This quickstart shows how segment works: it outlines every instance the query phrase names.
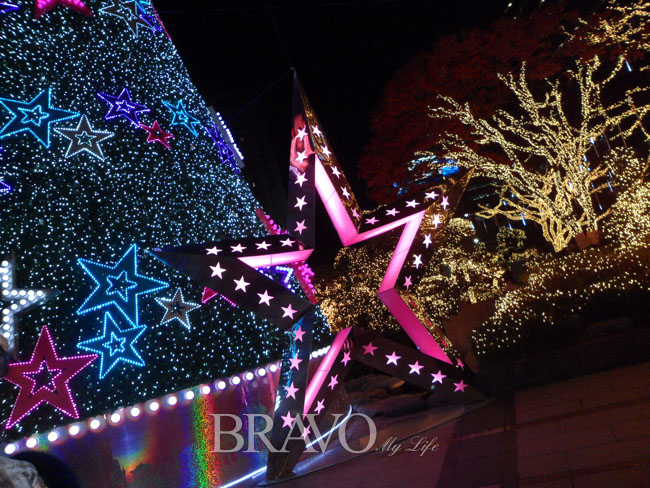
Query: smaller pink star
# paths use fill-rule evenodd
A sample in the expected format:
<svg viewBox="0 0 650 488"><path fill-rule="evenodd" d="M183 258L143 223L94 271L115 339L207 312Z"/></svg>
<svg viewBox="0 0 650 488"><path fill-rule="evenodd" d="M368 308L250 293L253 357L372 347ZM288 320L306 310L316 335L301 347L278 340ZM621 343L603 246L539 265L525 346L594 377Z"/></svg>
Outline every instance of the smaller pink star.
<svg viewBox="0 0 650 488"><path fill-rule="evenodd" d="M297 330L293 331L294 337L294 341L303 341L303 335L307 332L303 331L302 332L301 325Z"/></svg>
<svg viewBox="0 0 650 488"><path fill-rule="evenodd" d="M291 362L290 370L295 368L295 369L299 370L299 365L302 361L303 360L296 357L292 357L294 358L289 358L290 364Z"/></svg>
<svg viewBox="0 0 650 488"><path fill-rule="evenodd" d="M443 383L443 379L447 376L443 374L442 373L440 369L438 372L439 373L432 373L431 375L433 378L432 383L438 382L441 384Z"/></svg>
<svg viewBox="0 0 650 488"><path fill-rule="evenodd" d="M425 367L421 365L419 365L419 363L416 359L416 362L412 364L409 364L410 370L409 374L411 374L415 373L418 375L420 375L420 370Z"/></svg>
<svg viewBox="0 0 650 488"><path fill-rule="evenodd" d="M337 379L338 375L338 374L330 377L330 382L328 386L329 386L332 391L334 388L338 383Z"/></svg>
<svg viewBox="0 0 650 488"><path fill-rule="evenodd" d="M342 363L346 366L349 361L351 361L350 353L348 352L344 352L343 359L341 360L341 364Z"/></svg>
<svg viewBox="0 0 650 488"><path fill-rule="evenodd" d="M374 224L379 221L373 216L372 218L367 218L366 220L366 224L374 225Z"/></svg>
<svg viewBox="0 0 650 488"><path fill-rule="evenodd" d="M301 220L303 221L297 222L296 223L297 227L296 228L294 231L299 233L301 235L303 230L306 230L307 228L306 224L305 226L305 221L306 219Z"/></svg>
<svg viewBox="0 0 650 488"><path fill-rule="evenodd" d="M360 216L356 208L352 210L352 215L357 219L361 218L360 217Z"/></svg>
<svg viewBox="0 0 650 488"><path fill-rule="evenodd" d="M387 211L387 215L394 216L396 216L399 212L399 211L395 209L392 209Z"/></svg>
<svg viewBox="0 0 650 488"><path fill-rule="evenodd" d="M395 351L392 351L394 352L390 355L385 355L387 359L387 365L391 364L391 363L397 366L398 365L397 362L400 358L401 360L401 356L397 356Z"/></svg>
<svg viewBox="0 0 650 488"><path fill-rule="evenodd" d="M462 369L460 370L464 370L464 364L460 358L457 358L457 365Z"/></svg>
<svg viewBox="0 0 650 488"><path fill-rule="evenodd" d="M433 200L433 199L438 198L436 197L440 195L436 193L434 189L433 191L429 192L428 191L425 195L425 198L429 198Z"/></svg>
<svg viewBox="0 0 650 488"><path fill-rule="evenodd" d="M465 389L468 385L464 383L462 379L461 380L459 383L454 383L455 388L454 392L460 391L464 393Z"/></svg>
<svg viewBox="0 0 650 488"><path fill-rule="evenodd" d="M405 278L404 287L408 290L409 288L412 284L412 278L410 275Z"/></svg>
<svg viewBox="0 0 650 488"><path fill-rule="evenodd" d="M287 427L291 427L296 418L292 417L290 412L287 412L286 416L281 416L282 420L283 418L283 423L282 427L284 428Z"/></svg>
<svg viewBox="0 0 650 488"><path fill-rule="evenodd" d="M325 408L324 403L325 400L323 399L319 401L317 401L317 405L315 409L316 413L319 414L321 413L319 412Z"/></svg>
<svg viewBox="0 0 650 488"><path fill-rule="evenodd" d="M306 439L310 432L311 434L309 425L306 425L304 428L303 432L301 436L304 439Z"/></svg>
<svg viewBox="0 0 650 488"><path fill-rule="evenodd" d="M282 245L282 247L291 246L296 242L291 240L287 236L287 239L283 240L280 241Z"/></svg>
<svg viewBox="0 0 650 488"><path fill-rule="evenodd" d="M362 345L362 346L364 350L364 355L369 354L373 356L374 356L374 351L379 348L374 346L373 347L372 342L371 342L367 345Z"/></svg>
<svg viewBox="0 0 650 488"><path fill-rule="evenodd" d="M284 386L284 387L286 391L286 397L296 399L295 394L295 393L299 391L299 388L294 387L293 381L289 386Z"/></svg>
<svg viewBox="0 0 650 488"><path fill-rule="evenodd" d="M448 197L447 196L443 196L441 206L446 210L449 205L450 205L448 201Z"/></svg>
<svg viewBox="0 0 650 488"><path fill-rule="evenodd" d="M282 318L287 317L293 319L293 316L297 310L294 310L291 305L290 303L287 307L281 307L284 313Z"/></svg>

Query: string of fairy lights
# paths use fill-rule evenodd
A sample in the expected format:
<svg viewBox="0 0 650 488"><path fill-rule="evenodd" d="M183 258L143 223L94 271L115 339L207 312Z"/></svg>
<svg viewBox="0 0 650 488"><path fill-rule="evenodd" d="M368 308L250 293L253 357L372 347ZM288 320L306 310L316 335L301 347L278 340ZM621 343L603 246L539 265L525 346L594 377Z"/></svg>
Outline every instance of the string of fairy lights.
<svg viewBox="0 0 650 488"><path fill-rule="evenodd" d="M2 252L15 251L17 285L24 288L58 289L61 295L22 318L20 358L29 358L43 325L47 323L61 355L81 354L76 345L102 335L104 310L80 315L76 313L95 285L76 260L84 259L113 266L133 243L139 244L137 256L140 274L168 283L172 290L181 289L189 302L200 302L202 289L146 253L146 248L266 234L254 212L258 205L244 180L219 159L219 149L205 129L213 127L210 114L173 45L159 24L150 2L138 2L135 18L119 8L121 4L131 9L136 3L110 0L91 4L95 17L89 18L61 5L35 19L31 2L22 2L19 9L2 14L3 46L0 55L4 78L0 92L0 135L2 176L11 182L12 191L2 194L0 237ZM142 296L138 308L139 324L148 327L135 344L144 365L121 362L99 380L99 360L72 381L76 404L82 416L95 415L271 360L280 354L281 335L271 324L217 299L191 312L192 327L157 327L165 312L154 299L169 298L169 289ZM69 419L45 404L14 426L11 437L49 429ZM9 418L17 391L5 381L0 386L0 418ZM131 325L116 313L111 314L122 330ZM316 324L317 344L324 328ZM292 276L291 286L300 288Z"/></svg>

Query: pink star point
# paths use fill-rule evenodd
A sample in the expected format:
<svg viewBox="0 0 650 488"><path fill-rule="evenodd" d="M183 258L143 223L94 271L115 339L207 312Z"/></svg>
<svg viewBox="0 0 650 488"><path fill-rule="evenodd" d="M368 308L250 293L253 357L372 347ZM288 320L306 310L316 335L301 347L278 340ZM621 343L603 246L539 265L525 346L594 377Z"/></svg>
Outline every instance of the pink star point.
<svg viewBox="0 0 650 488"><path fill-rule="evenodd" d="M330 382L328 386L332 391L337 384L338 384L338 379L337 381L338 375L338 374L330 377Z"/></svg>
<svg viewBox="0 0 650 488"><path fill-rule="evenodd" d="M455 388L454 392L461 391L461 392L465 392L465 389L468 385L464 383L465 382L461 379L462 380L458 383L454 383Z"/></svg>
<svg viewBox="0 0 650 488"><path fill-rule="evenodd" d="M438 382L441 384L443 383L443 379L447 376L443 374L442 373L440 369L437 373L432 373L431 375L433 378L432 383L434 383Z"/></svg>
<svg viewBox="0 0 650 488"><path fill-rule="evenodd" d="M346 366L349 361L351 361L350 353L348 352L344 352L341 362L342 363Z"/></svg>
<svg viewBox="0 0 650 488"><path fill-rule="evenodd" d="M307 229L307 226L305 224L306 219L301 220L303 221L297 222L296 223L296 228L294 231L299 233L301 236L303 231Z"/></svg>
<svg viewBox="0 0 650 488"><path fill-rule="evenodd" d="M287 412L286 416L281 416L283 423L282 428L288 427L292 427L293 423L295 420L295 418L291 416L291 412Z"/></svg>
<svg viewBox="0 0 650 488"><path fill-rule="evenodd" d="M325 408L324 403L325 399L323 399L318 401L317 400L317 405L315 409L316 414L320 414L321 410L322 410Z"/></svg>

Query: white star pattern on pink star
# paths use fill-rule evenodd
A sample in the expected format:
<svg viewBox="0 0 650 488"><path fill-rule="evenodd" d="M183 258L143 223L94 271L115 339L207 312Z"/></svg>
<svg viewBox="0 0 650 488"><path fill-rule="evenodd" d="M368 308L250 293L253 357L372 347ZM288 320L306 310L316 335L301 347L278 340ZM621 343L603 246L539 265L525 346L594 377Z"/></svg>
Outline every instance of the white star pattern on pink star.
<svg viewBox="0 0 650 488"><path fill-rule="evenodd" d="M299 366L302 361L303 360L296 357L292 357L294 358L289 358L290 364L290 370L295 368L296 369L298 370L300 366Z"/></svg>
<svg viewBox="0 0 650 488"><path fill-rule="evenodd" d="M223 278L223 274L226 270L225 268L221 268L220 264L218 263L214 266L210 266L210 267L212 271L212 277L217 276L220 278Z"/></svg>
<svg viewBox="0 0 650 488"><path fill-rule="evenodd" d="M267 250L270 246L270 244L264 241L261 243L256 243L257 249L260 250L260 249Z"/></svg>
<svg viewBox="0 0 650 488"><path fill-rule="evenodd" d="M316 413L319 414L321 413L319 412L325 408L324 403L324 399L323 399L319 401L317 401L317 405L315 409Z"/></svg>
<svg viewBox="0 0 650 488"><path fill-rule="evenodd" d="M298 175L295 183L302 187L302 184L308 181L305 175L305 174L302 173L298 174Z"/></svg>
<svg viewBox="0 0 650 488"><path fill-rule="evenodd" d="M397 356L395 351L393 351L391 355L385 355L385 356L387 359L387 365L392 364L396 365L397 367L397 362L400 358L401 360L401 356Z"/></svg>
<svg viewBox="0 0 650 488"><path fill-rule="evenodd" d="M293 208L299 208L299 211L302 211L302 207L308 204L306 203L305 199L306 197L304 196L296 199L298 200L297 201Z"/></svg>
<svg viewBox="0 0 650 488"><path fill-rule="evenodd" d="M294 231L299 233L301 235L303 230L306 230L307 228L306 224L305 226L305 221L306 219L301 220L303 221L297 222L296 223L296 228Z"/></svg>
<svg viewBox="0 0 650 488"><path fill-rule="evenodd" d="M294 310L291 305L290 303L287 307L281 307L284 312L283 317L288 317L292 319L293 319L293 316L297 310Z"/></svg>
<svg viewBox="0 0 650 488"><path fill-rule="evenodd" d="M423 243L426 247L428 250L429 245L433 244L432 243L431 236L431 234L426 234L424 239Z"/></svg>
<svg viewBox="0 0 650 488"><path fill-rule="evenodd" d="M290 412L287 412L286 416L281 416L281 417L283 420L283 424L282 426L283 428L292 426L295 419L296 418L292 417Z"/></svg>
<svg viewBox="0 0 650 488"><path fill-rule="evenodd" d="M296 137L297 139L301 139L308 136L307 135L306 128L299 128L297 132Z"/></svg>
<svg viewBox="0 0 650 488"><path fill-rule="evenodd" d="M280 241L282 245L282 247L291 246L296 242L294 241L293 241L288 238L286 240Z"/></svg>
<svg viewBox="0 0 650 488"><path fill-rule="evenodd" d="M323 146L322 151L324 155L328 158L331 156L331 152L328 148L327 146Z"/></svg>
<svg viewBox="0 0 650 488"><path fill-rule="evenodd" d="M420 370L425 366L419 365L419 363L416 359L416 362L408 365L410 369L409 374L413 374L414 373L418 375L420 375Z"/></svg>
<svg viewBox="0 0 650 488"><path fill-rule="evenodd" d="M411 277L410 275L405 278L404 287L408 290L411 285L412 285Z"/></svg>
<svg viewBox="0 0 650 488"><path fill-rule="evenodd" d="M454 392L460 391L464 393L465 389L468 385L464 383L462 379L461 380L459 383L454 383L455 388Z"/></svg>
<svg viewBox="0 0 650 488"><path fill-rule="evenodd" d="M341 174L337 167L336 166L332 166L331 168L332 174L339 178Z"/></svg>
<svg viewBox="0 0 650 488"><path fill-rule="evenodd" d="M231 252L243 252L246 248L241 245L241 243L240 243L235 246L231 246Z"/></svg>
<svg viewBox="0 0 650 488"><path fill-rule="evenodd" d="M307 332L303 331L302 332L301 325L297 330L293 331L294 337L294 341L303 341L303 335Z"/></svg>
<svg viewBox="0 0 650 488"><path fill-rule="evenodd" d="M288 386L284 386L284 387L286 391L286 397L296 399L295 395L299 390L299 388L294 387L294 383L293 382Z"/></svg>
<svg viewBox="0 0 650 488"><path fill-rule="evenodd" d="M443 374L442 373L440 369L438 372L439 373L432 373L431 375L433 378L432 383L438 382L441 384L443 383L443 379L447 376Z"/></svg>
<svg viewBox="0 0 650 488"><path fill-rule="evenodd" d="M311 127L314 134L320 137L322 134L322 133L318 127L319 126L315 125Z"/></svg>
<svg viewBox="0 0 650 488"><path fill-rule="evenodd" d="M417 269L423 264L421 258L421 254L414 256L414 265L416 268Z"/></svg>
<svg viewBox="0 0 650 488"><path fill-rule="evenodd" d="M306 151L302 151L297 153L296 160L300 163L302 163L305 158L306 160L307 156Z"/></svg>
<svg viewBox="0 0 650 488"><path fill-rule="evenodd" d="M344 352L341 362L342 363L346 366L349 361L351 361L350 353L348 352Z"/></svg>
<svg viewBox="0 0 650 488"><path fill-rule="evenodd" d="M346 197L344 198L349 199L350 195L346 187L341 187L341 193Z"/></svg>
<svg viewBox="0 0 650 488"><path fill-rule="evenodd" d="M236 286L235 290L240 290L244 292L246 292L246 287L250 285L251 284L245 281L243 276L238 280L232 280L235 282Z"/></svg>
<svg viewBox="0 0 650 488"><path fill-rule="evenodd" d="M435 228L437 228L441 223L440 215L439 214L435 214L433 218L433 222L432 222Z"/></svg>
<svg viewBox="0 0 650 488"><path fill-rule="evenodd" d="M214 247L206 249L208 256L209 254L218 255L218 253L222 251L223 250L219 249L215 246Z"/></svg>
<svg viewBox="0 0 650 488"><path fill-rule="evenodd" d="M270 302L274 297L269 295L267 290L265 290L263 294L257 293L260 298L259 304L265 304L270 307Z"/></svg>
<svg viewBox="0 0 650 488"><path fill-rule="evenodd" d="M373 356L374 356L374 351L379 348L377 347L372 345L372 342L371 342L367 345L362 345L362 346L364 350L364 355L369 354Z"/></svg>

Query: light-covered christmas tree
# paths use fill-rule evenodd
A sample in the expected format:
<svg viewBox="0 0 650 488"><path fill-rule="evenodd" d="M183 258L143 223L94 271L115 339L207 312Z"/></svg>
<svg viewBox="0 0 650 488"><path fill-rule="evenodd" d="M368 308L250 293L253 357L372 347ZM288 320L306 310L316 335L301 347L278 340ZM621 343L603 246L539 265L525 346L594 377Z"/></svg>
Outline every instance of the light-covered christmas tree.
<svg viewBox="0 0 650 488"><path fill-rule="evenodd" d="M0 87L0 177L11 190L0 194L0 255L14 250L15 289L58 289L62 293L22 317L20 328L15 328L18 360L29 361L45 323L60 358L97 353L98 359L69 382L81 418L141 401L279 357L280 332L266 322L217 298L198 308L203 290L147 253L152 247L265 234L254 212L257 204L244 180L219 159L219 148L209 133L213 127L210 114L152 6L146 0L130 1L27 0L14 2L18 9L0 9L2 83ZM44 402L12 428L10 436L17 437L69 422L68 416ZM9 419L19 390L4 380L0 388L0 419ZM33 389L54 388L52 366L35 359L41 377L33 383ZM10 294L0 306L11 311ZM14 329L4 331L13 340Z"/></svg>

